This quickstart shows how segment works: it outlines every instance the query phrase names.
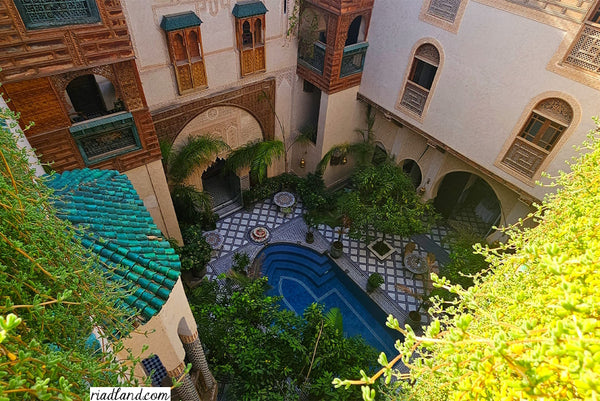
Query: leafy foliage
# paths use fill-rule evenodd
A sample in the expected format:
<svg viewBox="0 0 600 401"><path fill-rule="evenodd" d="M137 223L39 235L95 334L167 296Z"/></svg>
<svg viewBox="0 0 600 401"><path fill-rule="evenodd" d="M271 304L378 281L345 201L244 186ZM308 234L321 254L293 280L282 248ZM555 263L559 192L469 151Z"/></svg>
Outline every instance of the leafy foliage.
<svg viewBox="0 0 600 401"><path fill-rule="evenodd" d="M0 261L0 401L15 400L51 399L74 400L85 399L89 393L88 386L111 386L132 384L129 368L119 363L113 355L102 354L86 346L86 341L94 328L101 329L107 340L112 342L114 353L122 350L122 345L115 336L132 331L129 313L120 307L119 299L123 292L108 282L94 265L99 264L76 240L73 227L67 222L58 218L55 210L50 204L51 192L29 167L26 152L17 148L11 133L3 124L9 121L16 121L13 113L3 109L0 113L0 144Z"/></svg>
<svg viewBox="0 0 600 401"><path fill-rule="evenodd" d="M440 272L440 276L443 277L453 284L457 284L466 289L470 287L474 284L473 280L474 276L488 269L489 265L482 254L474 252L475 247L480 249L486 245L485 240L468 229L458 227L447 235L444 240L450 247L450 262L445 264ZM435 288L430 295L439 297L445 300L455 300L456 294L443 288Z"/></svg>
<svg viewBox="0 0 600 401"><path fill-rule="evenodd" d="M188 294L199 329L199 335L207 351L209 363L218 381L230 383L233 400L287 400L298 399L300 391L306 393L309 400L355 400L359 394L358 389L342 392L333 390L331 381L335 375L358 374L358 367L369 363L370 358L374 358L374 350L358 338L346 338L340 328L342 319L331 311L324 316L323 306L311 305L301 317L290 311L281 309L278 299L263 295L268 286L266 277L242 285L229 277L222 286L216 281L203 283Z"/></svg>
<svg viewBox="0 0 600 401"><path fill-rule="evenodd" d="M374 272L369 277L367 283L367 292L371 292L380 287L380 285L384 283L385 281L381 274Z"/></svg>
<svg viewBox="0 0 600 401"><path fill-rule="evenodd" d="M182 270L202 271L207 265L211 258L212 249L202 234L202 226L198 225L191 225L189 226L182 226L182 235L185 245L182 247L178 245L175 241L171 241L171 244L174 248L180 257Z"/></svg>
<svg viewBox="0 0 600 401"><path fill-rule="evenodd" d="M548 197L528 219L540 224L533 228L527 228L521 223L507 230L510 240L497 249L479 249L490 265L490 273L475 279L475 284L467 290L449 284L447 280L440 280L439 284L458 293L459 299L457 306L442 311L438 305L433 309L440 316L429 325L424 336L418 337L408 328L405 343L397 347L404 362L411 367L411 386L400 380L386 390L388 399L420 399L437 400L460 399L514 399L591 400L600 398L600 365L597 360L600 353L599 293L597 289L600 284L600 239L598 232L600 213L597 203L600 196L600 143L598 128L581 150L587 152L571 165L571 173L561 173L555 182L560 190ZM373 378L364 377L355 381L336 381L337 385L362 384L365 388L363 398L369 401L373 395L369 385ZM378 375L403 377L382 359L380 363L386 366ZM397 320L390 316L387 325L402 331Z"/></svg>
<svg viewBox="0 0 600 401"><path fill-rule="evenodd" d="M265 200L273 197L274 194L280 191L285 190L295 192L301 180L303 179L293 174L287 173L283 173L283 174L273 177L266 178L262 183L257 184L248 190L243 192L242 196L245 205L250 205L256 202Z"/></svg>
<svg viewBox="0 0 600 401"><path fill-rule="evenodd" d="M163 165L169 184L171 195L178 220L188 224L200 224L206 229L210 230L214 219L212 212L212 200L209 194L201 191L194 187L184 182L198 167L206 166L213 161L214 157L221 152L229 149L228 145L220 139L208 136L189 137L186 143L175 152L171 143L162 141L160 143Z"/></svg>
<svg viewBox="0 0 600 401"><path fill-rule="evenodd" d="M376 166L371 166L360 169L354 174L352 181L354 189L343 194L339 200L340 212L351 220L350 235L356 237L362 237L367 236L371 230L386 234L394 234L406 236L425 231L435 218L435 212L429 203L421 203L409 179L401 168L390 162L386 162ZM426 223L422 222L424 218L428 219Z"/></svg>
<svg viewBox="0 0 600 401"><path fill-rule="evenodd" d="M233 171L247 167L250 169L250 176L251 180L256 182L261 183L267 178L267 173L268 167L272 164L274 160L285 154L285 148L283 142L278 140L272 140L270 141L259 141L251 142L232 151L229 155L226 162L226 167Z"/></svg>
<svg viewBox="0 0 600 401"><path fill-rule="evenodd" d="M237 273L246 274L248 268L250 264L250 258L247 253L240 253L236 252L233 256L233 261L232 270Z"/></svg>

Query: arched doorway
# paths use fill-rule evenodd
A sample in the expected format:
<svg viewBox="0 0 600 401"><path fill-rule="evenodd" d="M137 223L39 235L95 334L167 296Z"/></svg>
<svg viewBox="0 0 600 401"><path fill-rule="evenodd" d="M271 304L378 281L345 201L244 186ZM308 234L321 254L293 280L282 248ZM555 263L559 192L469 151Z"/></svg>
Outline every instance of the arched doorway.
<svg viewBox="0 0 600 401"><path fill-rule="evenodd" d="M189 137L206 135L223 140L231 149L235 149L248 143L259 140L263 140L263 133L260 125L254 116L242 108L230 106L217 106L206 110L191 120L182 130L176 138L172 147L176 151L186 144ZM237 172L243 175L238 175L234 172L225 172L224 165L228 152L226 151L217 156L211 164L197 167L194 171L186 180L186 184L194 186L198 189L209 193L213 200L213 210L222 217L241 206L241 191L249 186L248 172Z"/></svg>
<svg viewBox="0 0 600 401"><path fill-rule="evenodd" d="M211 194L214 209L218 210L226 205L234 203L239 200L241 195L240 188L240 179L235 173L225 169L225 159L220 157L202 173L202 182L203 190Z"/></svg>
<svg viewBox="0 0 600 401"><path fill-rule="evenodd" d="M421 183L422 179L422 175L421 170L417 162L411 159L404 159L400 164L403 170L409 177L414 187L417 188Z"/></svg>
<svg viewBox="0 0 600 401"><path fill-rule="evenodd" d="M494 191L488 183L477 175L466 172L453 172L448 174L443 178L434 201L434 205L440 214L449 221L455 221L467 226L472 230L485 238L490 234L493 226L499 223L501 216L500 202Z"/></svg>

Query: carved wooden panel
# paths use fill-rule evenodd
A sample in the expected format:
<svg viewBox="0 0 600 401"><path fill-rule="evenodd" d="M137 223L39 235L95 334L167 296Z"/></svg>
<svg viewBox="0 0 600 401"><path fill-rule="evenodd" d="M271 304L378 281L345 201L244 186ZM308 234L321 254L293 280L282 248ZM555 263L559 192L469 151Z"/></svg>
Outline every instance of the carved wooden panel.
<svg viewBox="0 0 600 401"><path fill-rule="evenodd" d="M266 67L265 54L265 47L263 46L264 47L259 47L255 49L254 56L254 67L255 71L264 71Z"/></svg>
<svg viewBox="0 0 600 401"><path fill-rule="evenodd" d="M462 0L432 0L428 8L427 13L436 17L440 18L449 22L454 22L457 12Z"/></svg>
<svg viewBox="0 0 600 401"><path fill-rule="evenodd" d="M236 40L240 56L240 61L241 77L251 74L264 71L266 67L266 53L263 39L266 31L265 22L265 14L246 18L236 18L235 22L236 32ZM243 30L246 24L247 29Z"/></svg>
<svg viewBox="0 0 600 401"><path fill-rule="evenodd" d="M179 93L181 94L195 88L203 88L207 86L207 81L204 63L203 51L200 28L199 26L194 26L189 28L167 32L167 43L171 60L174 70Z"/></svg>
<svg viewBox="0 0 600 401"><path fill-rule="evenodd" d="M531 178L535 175L540 166L547 155L545 151L523 139L517 137L502 161L502 163L524 175Z"/></svg>
<svg viewBox="0 0 600 401"><path fill-rule="evenodd" d="M146 104L135 63L132 59L131 61L124 62L114 66L115 73L119 87L127 108L130 111L141 109L146 107Z"/></svg>
<svg viewBox="0 0 600 401"><path fill-rule="evenodd" d="M207 82L206 73L203 61L199 61L191 64L192 70L192 74L194 85L194 86L199 87L207 86Z"/></svg>
<svg viewBox="0 0 600 401"><path fill-rule="evenodd" d="M235 106L243 108L251 114L260 124L265 140L271 140L274 136L275 117L271 103L275 104L275 78L269 79L247 85L242 88L218 94L208 98L199 99L172 109L156 113L152 115L158 138L173 141L185 126L197 116L209 109L220 105Z"/></svg>
<svg viewBox="0 0 600 401"><path fill-rule="evenodd" d="M43 163L52 163L52 168L59 172L85 167L83 160L67 127L56 131L47 132L41 135L32 135L28 132L26 132L29 141L32 147L33 147Z"/></svg>
<svg viewBox="0 0 600 401"><path fill-rule="evenodd" d="M507 1L540 11L550 15L581 23L595 0L526 0L505 0Z"/></svg>
<svg viewBox="0 0 600 401"><path fill-rule="evenodd" d="M62 102L54 91L50 81L45 77L36 79L14 83L8 83L2 86L7 96L11 101L9 104L13 109L21 113L21 122L23 126L32 121L36 124L27 131L27 136L33 135L47 131L69 126L70 122L62 106Z"/></svg>
<svg viewBox="0 0 600 401"><path fill-rule="evenodd" d="M416 114L420 116L423 112L427 99L429 92L423 88L407 80L405 88L400 104L404 107Z"/></svg>
<svg viewBox="0 0 600 401"><path fill-rule="evenodd" d="M2 33L0 37L0 81L5 83L37 76L55 74L91 65L132 59L134 55L125 19L119 2L115 0L97 2L98 8L102 21L101 23L78 25L70 25L45 29L27 30L15 5L11 0L0 0L0 21L2 21Z"/></svg>
<svg viewBox="0 0 600 401"><path fill-rule="evenodd" d="M590 24L586 24L576 40L570 52L566 57L565 61L570 64L588 71L600 73L600 28Z"/></svg>

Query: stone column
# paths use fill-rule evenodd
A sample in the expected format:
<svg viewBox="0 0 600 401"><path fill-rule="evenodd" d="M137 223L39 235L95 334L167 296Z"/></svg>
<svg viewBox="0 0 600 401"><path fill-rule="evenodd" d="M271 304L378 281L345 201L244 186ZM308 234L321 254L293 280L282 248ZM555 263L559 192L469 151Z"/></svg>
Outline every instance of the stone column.
<svg viewBox="0 0 600 401"><path fill-rule="evenodd" d="M200 397L197 392L192 380L187 372L185 374L185 364L182 362L178 367L171 371L167 372L169 377L176 379L180 384L173 390L179 398L183 401L201 401Z"/></svg>
<svg viewBox="0 0 600 401"><path fill-rule="evenodd" d="M208 391L215 385L215 381L209 368L206 359L197 331L196 331L191 335L184 335L180 333L179 336L181 340L188 359L191 362L193 370L200 372L202 377L202 382L201 384L204 391Z"/></svg>

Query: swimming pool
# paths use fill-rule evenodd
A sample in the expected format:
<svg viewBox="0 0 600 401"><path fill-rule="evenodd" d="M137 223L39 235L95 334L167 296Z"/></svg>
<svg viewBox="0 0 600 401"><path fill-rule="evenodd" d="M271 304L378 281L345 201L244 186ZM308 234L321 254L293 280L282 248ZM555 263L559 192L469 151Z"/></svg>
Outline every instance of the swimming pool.
<svg viewBox="0 0 600 401"><path fill-rule="evenodd" d="M335 307L339 308L342 314L344 330L347 335L352 336L359 334L371 345L380 351L384 351L388 355L394 355L396 352L393 346L395 342L401 335L385 326L387 315L332 261L328 257L305 247L293 244L275 244L268 246L259 253L257 257L262 263L262 273L269 278L269 283L273 288L268 291L268 295L282 297L283 306L301 315L306 307L315 302L325 305L326 310Z"/></svg>

